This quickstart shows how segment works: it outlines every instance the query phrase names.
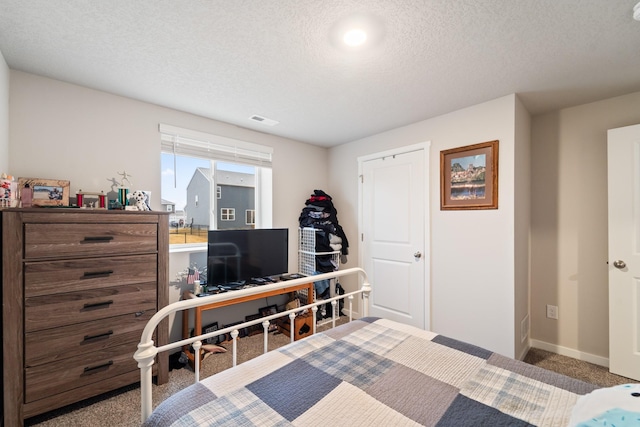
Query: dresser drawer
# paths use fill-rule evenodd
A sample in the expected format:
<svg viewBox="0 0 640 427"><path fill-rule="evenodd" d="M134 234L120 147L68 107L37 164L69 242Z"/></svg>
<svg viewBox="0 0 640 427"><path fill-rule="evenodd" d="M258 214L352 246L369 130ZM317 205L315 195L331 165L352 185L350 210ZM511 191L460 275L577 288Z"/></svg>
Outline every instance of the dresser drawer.
<svg viewBox="0 0 640 427"><path fill-rule="evenodd" d="M127 285L105 288L25 298L25 331L30 332L107 318L120 315L157 309L156 282L152 283Z"/></svg>
<svg viewBox="0 0 640 427"><path fill-rule="evenodd" d="M134 343L120 346L108 348L103 351L76 356L65 360L25 369L25 383L26 387L25 398L25 403L27 403L53 395L101 381L121 374L137 370L137 362L132 358L137 346Z"/></svg>
<svg viewBox="0 0 640 427"><path fill-rule="evenodd" d="M25 337L25 364L27 368L57 361L97 351L103 351L107 348L127 344L135 348L140 340L143 328L151 317L155 314L155 310L148 310L142 313L133 313L102 320L98 320L79 324L27 333Z"/></svg>
<svg viewBox="0 0 640 427"><path fill-rule="evenodd" d="M157 224L110 224L106 223L84 224L77 224L55 223L51 224L35 223L27 223L24 227L25 248L24 253L25 259L53 258L91 256L116 255L153 252L157 251Z"/></svg>
<svg viewBox="0 0 640 427"><path fill-rule="evenodd" d="M27 298L36 296L77 291L122 285L157 281L157 255L149 254L124 257L106 257L89 259L57 261L41 261L27 262L24 269L25 279L25 294Z"/></svg>

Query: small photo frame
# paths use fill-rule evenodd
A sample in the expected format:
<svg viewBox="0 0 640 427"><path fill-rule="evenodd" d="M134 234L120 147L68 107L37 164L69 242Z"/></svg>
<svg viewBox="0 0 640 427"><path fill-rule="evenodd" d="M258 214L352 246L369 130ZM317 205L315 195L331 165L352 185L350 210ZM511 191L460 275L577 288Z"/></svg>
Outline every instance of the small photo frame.
<svg viewBox="0 0 640 427"><path fill-rule="evenodd" d="M440 169L441 175L440 186L441 210L463 210L498 209L498 140L440 151Z"/></svg>
<svg viewBox="0 0 640 427"><path fill-rule="evenodd" d="M219 329L218 324L218 322L214 322L204 327L203 328L203 334L213 332L218 330ZM218 336L214 336L216 337L207 338L204 343L217 345L220 341L220 337Z"/></svg>
<svg viewBox="0 0 640 427"><path fill-rule="evenodd" d="M246 336L245 329L247 328L240 328L242 329L238 329L238 338L242 338ZM240 324L244 322L241 321L236 321L238 322L234 322L224 325L224 328L235 326ZM231 332L229 332L224 335L226 335L225 340L228 341L232 341L232 339Z"/></svg>
<svg viewBox="0 0 640 427"><path fill-rule="evenodd" d="M269 316L277 313L277 305L272 305L264 307L263 307L259 309L259 313L261 317Z"/></svg>
<svg viewBox="0 0 640 427"><path fill-rule="evenodd" d="M250 336L255 335L262 333L263 329L262 324L258 323L259 324L252 325L245 328L245 332L246 336ZM245 320L246 322L250 321L255 320L261 317L262 316L258 313L259 314L254 314L245 316Z"/></svg>
<svg viewBox="0 0 640 427"><path fill-rule="evenodd" d="M59 206L69 206L69 193L70 181L66 180L58 180L35 178L18 178L18 188L21 193L27 184L32 190L32 206L40 206L44 207Z"/></svg>
<svg viewBox="0 0 640 427"><path fill-rule="evenodd" d="M272 305L264 307L263 307L259 309L260 317L263 317L275 314L277 314L277 305ZM275 319L274 319L270 321L270 326L269 324L268 332L271 332L277 330L277 326L275 322Z"/></svg>

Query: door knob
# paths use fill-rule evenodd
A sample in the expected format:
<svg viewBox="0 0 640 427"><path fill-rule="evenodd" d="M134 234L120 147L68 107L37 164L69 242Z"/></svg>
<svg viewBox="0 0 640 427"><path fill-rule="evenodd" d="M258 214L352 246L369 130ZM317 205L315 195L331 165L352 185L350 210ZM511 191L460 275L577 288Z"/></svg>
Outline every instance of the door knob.
<svg viewBox="0 0 640 427"><path fill-rule="evenodd" d="M419 252L415 252L414 255L415 258L421 258L422 255L421 252L417 251Z"/></svg>
<svg viewBox="0 0 640 427"><path fill-rule="evenodd" d="M615 260L613 263L614 268L623 269L626 267L626 263L624 261L620 260Z"/></svg>

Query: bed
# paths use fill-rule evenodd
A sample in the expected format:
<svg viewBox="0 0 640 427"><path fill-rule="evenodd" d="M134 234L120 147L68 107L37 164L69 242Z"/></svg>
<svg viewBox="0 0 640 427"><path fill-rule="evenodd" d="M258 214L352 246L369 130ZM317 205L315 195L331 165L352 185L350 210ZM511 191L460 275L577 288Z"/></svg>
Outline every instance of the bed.
<svg viewBox="0 0 640 427"><path fill-rule="evenodd" d="M314 334L198 382L161 403L148 415L143 405L143 426L242 425L296 426L333 425L366 426L382 425L479 426L565 426L569 424L572 409L580 397L595 390L595 386L524 363L454 339L385 319L365 317L321 333ZM370 290L365 280L365 294ZM367 278L361 270L354 272Z"/></svg>

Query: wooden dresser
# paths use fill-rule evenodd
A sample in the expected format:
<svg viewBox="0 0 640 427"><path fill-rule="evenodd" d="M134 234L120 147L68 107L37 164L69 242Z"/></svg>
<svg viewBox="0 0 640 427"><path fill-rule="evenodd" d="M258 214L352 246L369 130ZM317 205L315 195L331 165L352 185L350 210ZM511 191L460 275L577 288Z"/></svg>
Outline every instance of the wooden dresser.
<svg viewBox="0 0 640 427"><path fill-rule="evenodd" d="M3 410L5 426L21 426L25 419L139 381L140 374L133 356L143 328L150 317L168 302L168 214L153 212L34 208L30 209L9 209L0 211L2 244L2 356ZM158 356L155 374L160 385L168 379L168 359L166 353ZM167 343L168 329L166 321L156 331L156 344Z"/></svg>

